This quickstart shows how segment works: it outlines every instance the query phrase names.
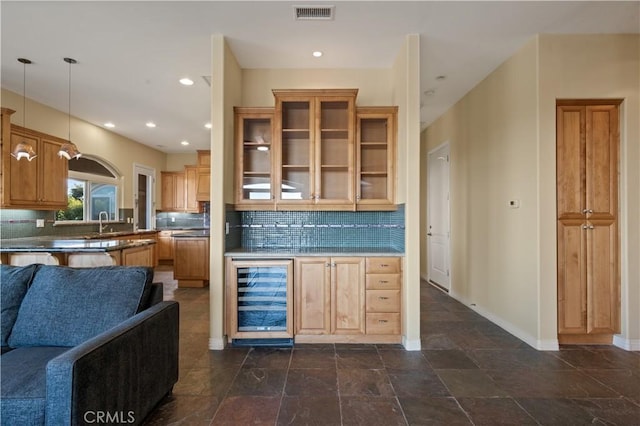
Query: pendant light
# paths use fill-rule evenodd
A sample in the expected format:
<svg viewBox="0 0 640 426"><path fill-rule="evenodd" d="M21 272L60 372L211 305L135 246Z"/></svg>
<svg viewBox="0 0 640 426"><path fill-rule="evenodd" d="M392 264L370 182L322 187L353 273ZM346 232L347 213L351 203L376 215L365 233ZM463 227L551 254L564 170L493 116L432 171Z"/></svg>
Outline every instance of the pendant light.
<svg viewBox="0 0 640 426"><path fill-rule="evenodd" d="M23 138L21 142L17 144L13 151L12 150L11 155L19 161L21 158L25 158L29 161L33 160L37 156L34 149L32 145ZM32 63L29 59L21 58L17 58L18 61L23 64L23 112L22 117L23 122L22 124L25 128L26 118L26 65Z"/></svg>
<svg viewBox="0 0 640 426"><path fill-rule="evenodd" d="M71 73L71 65L78 62L74 59L66 57L62 59L69 64L69 73L68 96L68 140L60 148L58 154L61 158L65 158L68 160L75 158L76 159L82 156L77 147L71 140Z"/></svg>

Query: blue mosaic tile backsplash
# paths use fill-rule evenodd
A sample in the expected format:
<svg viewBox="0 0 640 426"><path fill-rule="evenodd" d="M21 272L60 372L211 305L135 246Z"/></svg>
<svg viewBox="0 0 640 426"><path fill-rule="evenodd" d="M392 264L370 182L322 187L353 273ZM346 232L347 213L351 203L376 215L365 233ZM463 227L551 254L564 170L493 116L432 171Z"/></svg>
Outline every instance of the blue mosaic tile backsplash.
<svg viewBox="0 0 640 426"><path fill-rule="evenodd" d="M308 211L267 211L227 212L227 220L230 224L230 233L227 239L227 249L240 247L249 248L307 248L330 247L391 248L398 251L404 251L404 205L399 205L397 211L385 212L374 211L368 212ZM241 243L238 247L238 236Z"/></svg>

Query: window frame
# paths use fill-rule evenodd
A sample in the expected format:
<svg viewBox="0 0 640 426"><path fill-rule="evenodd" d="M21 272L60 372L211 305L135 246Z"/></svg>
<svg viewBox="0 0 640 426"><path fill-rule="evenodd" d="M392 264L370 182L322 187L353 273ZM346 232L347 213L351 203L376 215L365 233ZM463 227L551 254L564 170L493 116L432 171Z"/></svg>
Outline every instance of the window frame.
<svg viewBox="0 0 640 426"><path fill-rule="evenodd" d="M91 220L91 206L88 198L88 194L92 183L106 184L115 186L116 193L115 196L116 203L115 210L115 218L108 221L111 222L120 222L120 211L122 204L122 178L114 177L109 177L87 173L69 170L67 179L72 179L85 182L85 196L83 202L83 221L73 220L55 220L54 225L92 224L99 223L99 220ZM92 160L97 162L103 165L111 172L116 175L118 174L110 167L99 161L92 158Z"/></svg>

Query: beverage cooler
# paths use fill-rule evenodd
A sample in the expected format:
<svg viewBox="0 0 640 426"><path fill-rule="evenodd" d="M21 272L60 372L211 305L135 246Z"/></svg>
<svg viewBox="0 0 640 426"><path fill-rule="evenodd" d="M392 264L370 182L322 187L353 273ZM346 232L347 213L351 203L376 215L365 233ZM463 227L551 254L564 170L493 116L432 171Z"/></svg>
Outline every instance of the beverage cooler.
<svg viewBox="0 0 640 426"><path fill-rule="evenodd" d="M229 337L234 345L267 345L280 346L293 344L292 288L293 268L293 259L228 259L227 278L227 332Z"/></svg>

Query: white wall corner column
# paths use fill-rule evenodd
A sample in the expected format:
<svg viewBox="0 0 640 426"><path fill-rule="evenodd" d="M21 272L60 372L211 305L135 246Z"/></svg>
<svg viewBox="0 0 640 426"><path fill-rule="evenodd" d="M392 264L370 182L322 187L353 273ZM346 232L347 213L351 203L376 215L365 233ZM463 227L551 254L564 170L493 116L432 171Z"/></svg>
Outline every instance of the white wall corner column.
<svg viewBox="0 0 640 426"><path fill-rule="evenodd" d="M395 102L399 107L398 124L398 202L405 202L405 239L403 313L403 344L406 350L421 350L420 331L420 214L421 209L419 192L415 189L421 185L420 173L420 39L418 34L408 34L405 40L405 44L394 65L394 76Z"/></svg>
<svg viewBox="0 0 640 426"><path fill-rule="evenodd" d="M224 123L225 118L224 103L224 76L225 42L223 35L212 35L211 40L212 58L211 71L212 78L211 85L211 122L216 123L211 130L211 143L210 222L210 285L209 289L210 301L210 328L209 349L216 350L224 349L225 345L224 330L224 264L225 232L218 232L225 229L224 177L224 157L218 153L224 152L224 127L217 123Z"/></svg>

